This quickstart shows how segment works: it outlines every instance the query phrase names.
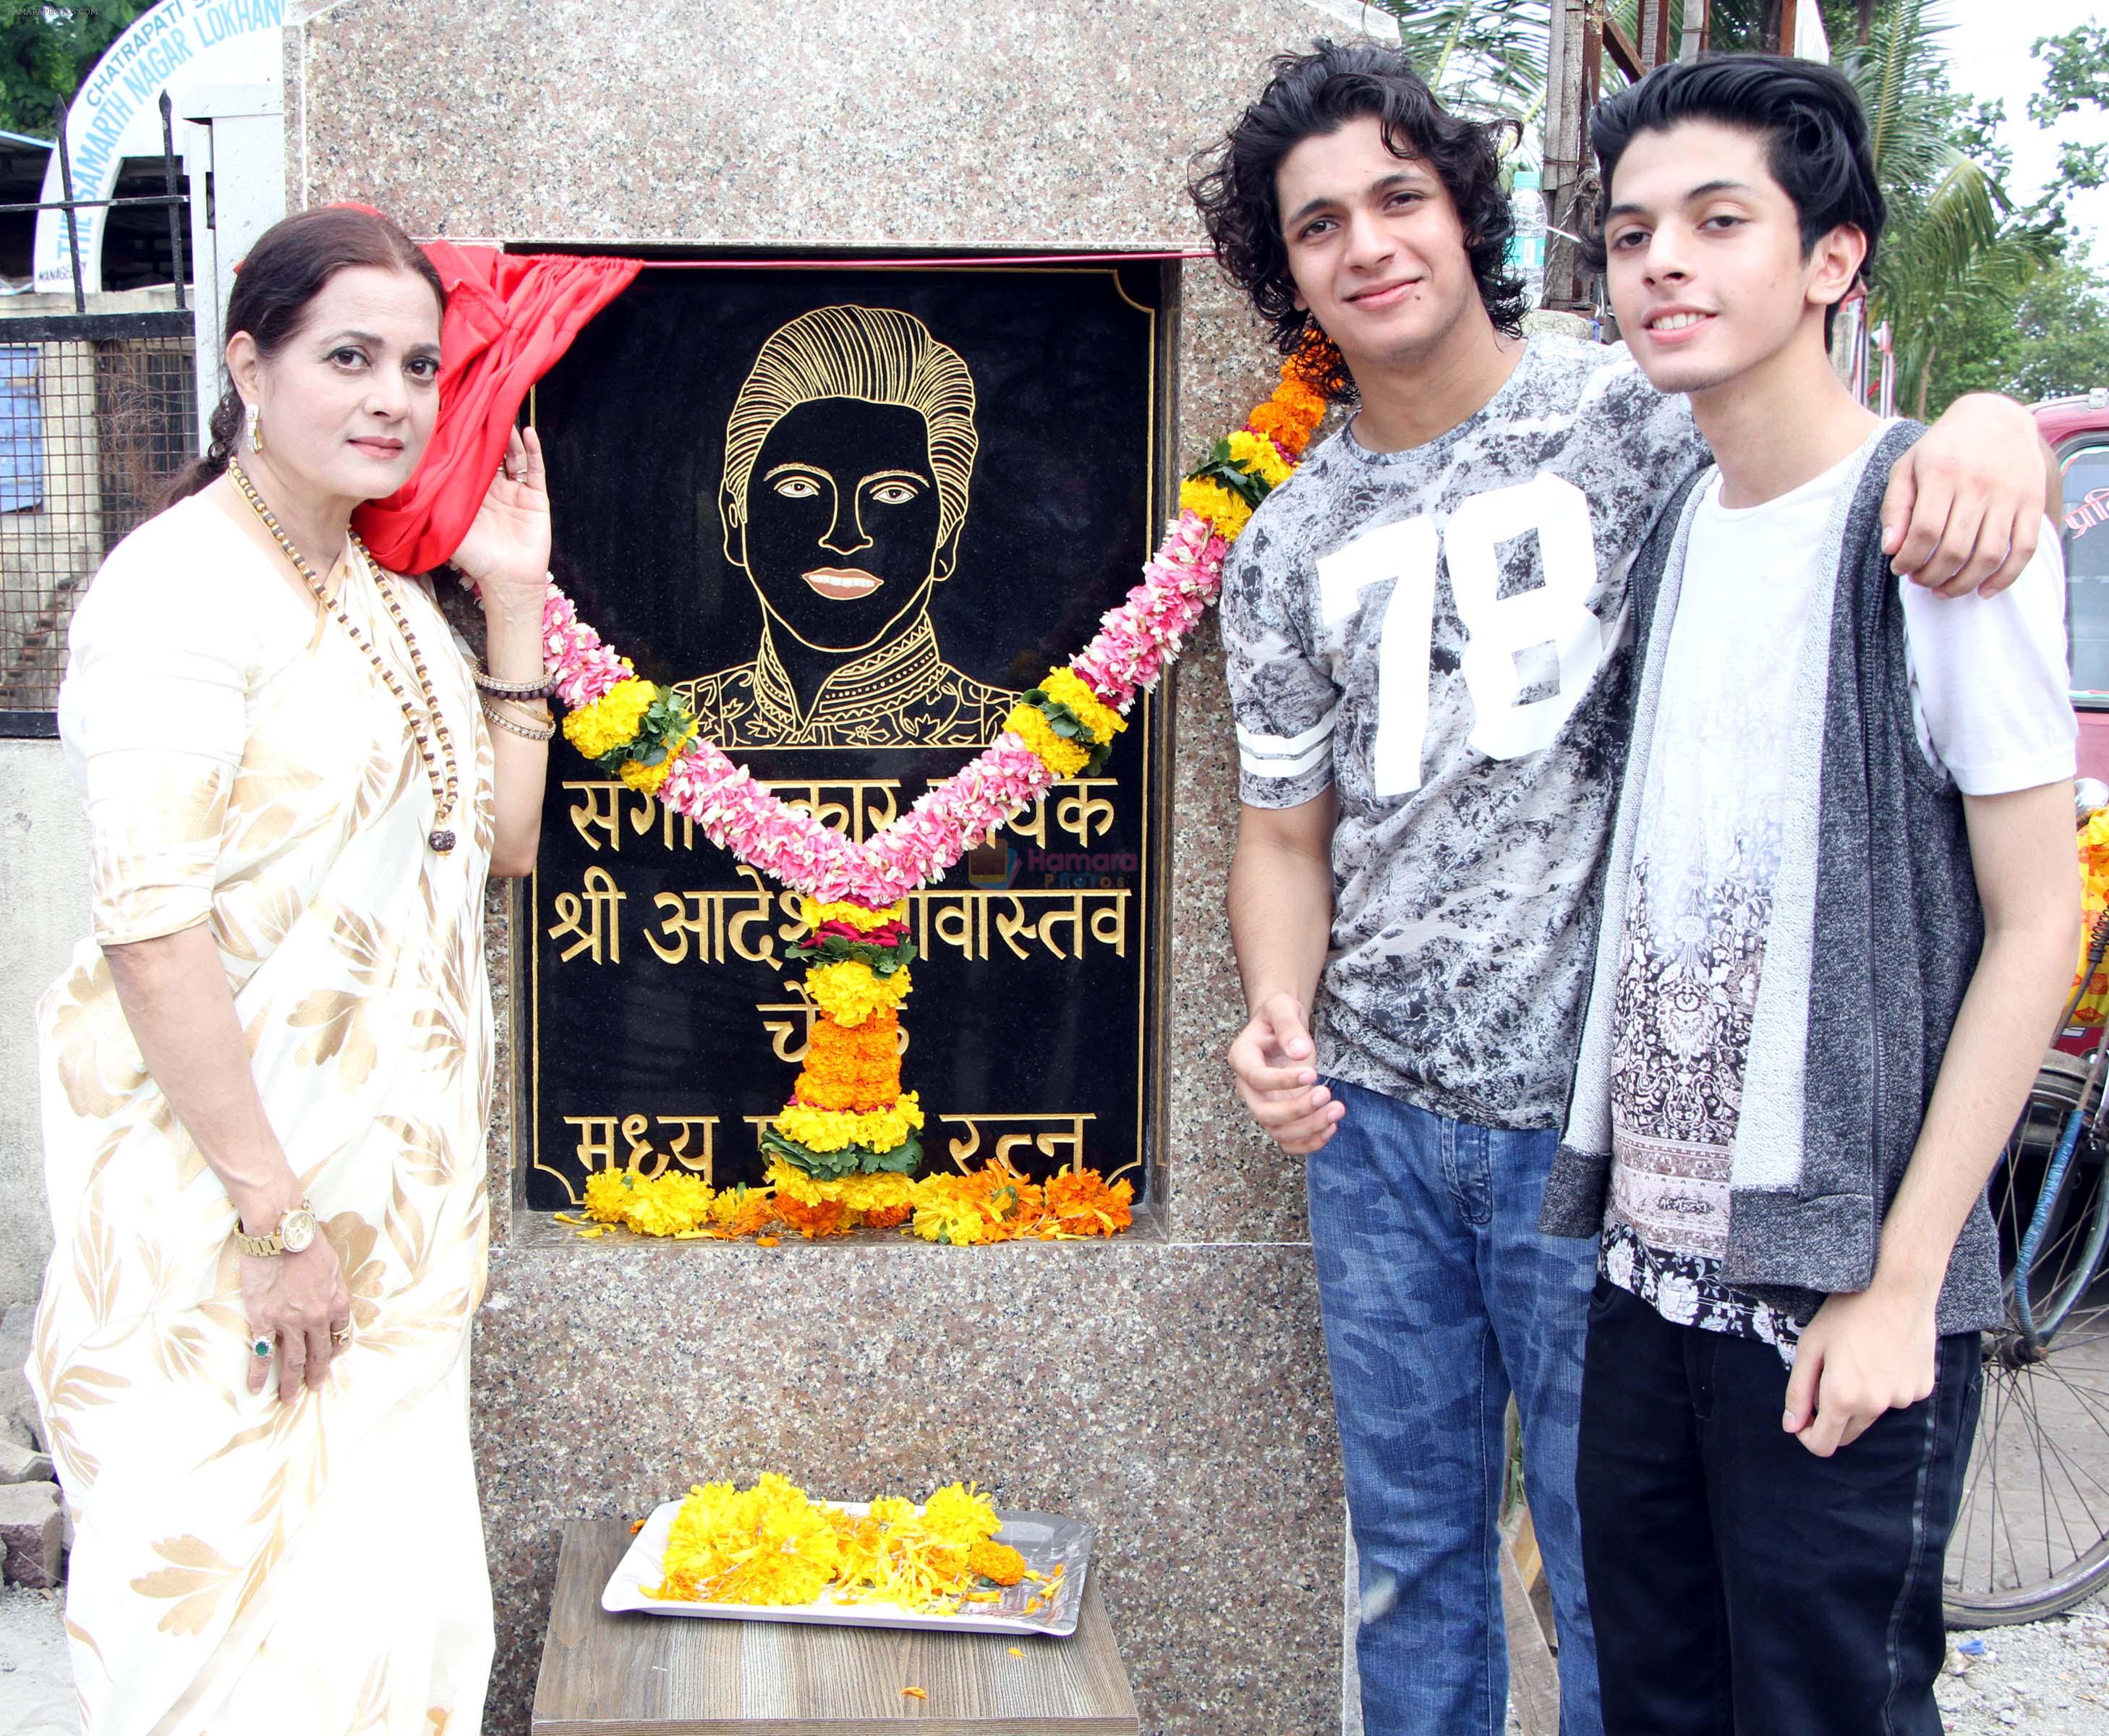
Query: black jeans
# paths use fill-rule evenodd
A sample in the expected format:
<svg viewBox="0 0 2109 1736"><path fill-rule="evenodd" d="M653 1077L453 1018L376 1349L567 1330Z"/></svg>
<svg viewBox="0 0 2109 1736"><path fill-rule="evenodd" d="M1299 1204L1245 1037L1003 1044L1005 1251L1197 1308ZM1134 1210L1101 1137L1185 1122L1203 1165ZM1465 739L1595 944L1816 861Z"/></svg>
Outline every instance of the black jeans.
<svg viewBox="0 0 2109 1736"><path fill-rule="evenodd" d="M1935 1390L1926 1401L1886 1415L1827 1460L1816 1457L1780 1427L1788 1371L1773 1345L1666 1322L1647 1304L1601 1278L1590 1308L1577 1475L1587 1591L1596 1627L1605 1736L1940 1736L1932 1685L1946 1655L1941 1607L1944 1555L1958 1510L1981 1394L1979 1335L1944 1336L1938 1345Z"/></svg>

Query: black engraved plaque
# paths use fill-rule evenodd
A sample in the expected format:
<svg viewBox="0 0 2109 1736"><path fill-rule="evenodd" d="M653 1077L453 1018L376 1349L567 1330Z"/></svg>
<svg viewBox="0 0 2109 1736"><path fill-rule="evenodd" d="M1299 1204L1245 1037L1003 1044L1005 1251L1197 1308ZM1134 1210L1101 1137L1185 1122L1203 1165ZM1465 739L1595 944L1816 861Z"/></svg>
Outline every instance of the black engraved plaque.
<svg viewBox="0 0 2109 1736"><path fill-rule="evenodd" d="M709 737L788 801L862 840L991 740L1017 694L1080 649L1140 573L1158 531L1162 454L1160 271L1141 263L1119 268L645 269L540 385L531 410L549 455L558 576L589 622L646 677L683 689ZM594 1169L683 1167L720 1187L761 1178L756 1131L790 1096L812 1015L784 943L802 931L796 896L733 859L656 802L610 779L561 740L554 744L538 868L527 888L528 1205L571 1208ZM1036 1177L1081 1160L1145 1189L1166 834L1162 706L1144 698L1100 776L1061 784L910 905L919 953L905 1006L903 1083L923 1104L925 1169L1000 1158Z"/></svg>

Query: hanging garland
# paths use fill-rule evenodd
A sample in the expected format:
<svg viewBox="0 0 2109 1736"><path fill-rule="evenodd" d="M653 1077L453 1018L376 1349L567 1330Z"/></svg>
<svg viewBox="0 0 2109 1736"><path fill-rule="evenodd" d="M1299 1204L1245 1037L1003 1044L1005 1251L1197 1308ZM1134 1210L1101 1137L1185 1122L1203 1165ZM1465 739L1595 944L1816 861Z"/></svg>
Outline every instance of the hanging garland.
<svg viewBox="0 0 2109 1736"><path fill-rule="evenodd" d="M1111 1233L1127 1224L1132 1189L1081 1169L1035 1185L995 1164L976 1174L917 1178L924 1114L916 1093L901 1090L897 1010L911 988L905 898L942 875L981 839L1063 780L1094 774L1104 765L1137 694L1154 685L1219 592L1224 557L1259 503L1293 472L1325 412L1331 346L1319 340L1282 363L1277 389L1181 483L1177 518L1136 585L1084 650L1023 694L988 748L861 845L783 801L707 740L677 693L637 677L552 583L544 602L544 650L570 743L604 771L689 820L737 859L801 893L806 937L793 947L817 1014L791 1101L761 1133L770 1188L716 1192L691 1176L607 1172L589 1178L588 1216L658 1235L744 1235L780 1225L811 1236L905 1223L927 1239L955 1243Z"/></svg>

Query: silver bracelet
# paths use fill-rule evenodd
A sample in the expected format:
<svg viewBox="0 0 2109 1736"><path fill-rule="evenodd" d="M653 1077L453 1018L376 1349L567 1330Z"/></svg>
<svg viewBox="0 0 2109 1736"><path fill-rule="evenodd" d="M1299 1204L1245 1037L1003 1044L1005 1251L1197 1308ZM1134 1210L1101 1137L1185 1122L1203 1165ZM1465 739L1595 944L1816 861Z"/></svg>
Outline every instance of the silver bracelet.
<svg viewBox="0 0 2109 1736"><path fill-rule="evenodd" d="M498 727L526 740L545 744L553 739L556 730L553 721L540 727L531 726L513 720L501 714L489 701L480 702L485 718Z"/></svg>
<svg viewBox="0 0 2109 1736"><path fill-rule="evenodd" d="M545 667L540 680L531 682L505 681L490 676L479 667L472 668L475 685L484 692L501 698L526 699L544 697L552 691L554 683L554 673Z"/></svg>

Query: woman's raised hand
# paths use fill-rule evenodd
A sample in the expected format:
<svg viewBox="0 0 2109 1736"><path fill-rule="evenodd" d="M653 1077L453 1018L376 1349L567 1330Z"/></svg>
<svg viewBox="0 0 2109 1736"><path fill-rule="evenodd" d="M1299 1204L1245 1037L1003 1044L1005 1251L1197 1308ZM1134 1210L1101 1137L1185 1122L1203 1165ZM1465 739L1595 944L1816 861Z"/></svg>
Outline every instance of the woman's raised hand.
<svg viewBox="0 0 2109 1736"><path fill-rule="evenodd" d="M333 1354L342 1346L332 1336L349 1330L351 1317L350 1300L336 1253L327 1236L318 1232L306 1250L265 1257L239 1255L240 1283L252 1347L248 1353L248 1386L251 1394L262 1391L275 1362L279 1396L290 1404L303 1384L318 1390L326 1379ZM254 1355L254 1342L269 1341L272 1357Z"/></svg>
<svg viewBox="0 0 2109 1736"><path fill-rule="evenodd" d="M513 429L498 473L493 477L474 522L453 557L454 566L478 585L486 608L501 607L511 613L527 610L539 624L548 574L551 542L550 515L542 451L535 431Z"/></svg>

